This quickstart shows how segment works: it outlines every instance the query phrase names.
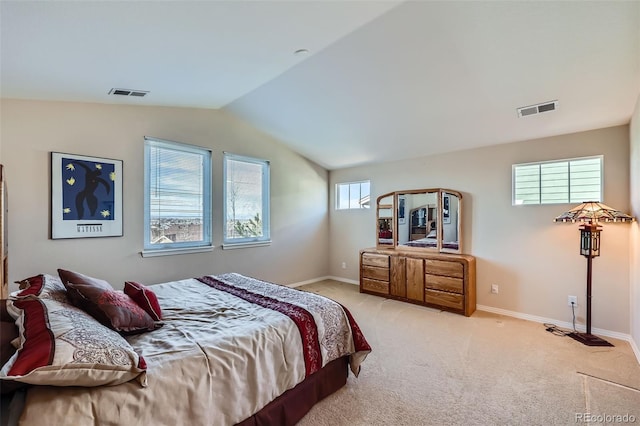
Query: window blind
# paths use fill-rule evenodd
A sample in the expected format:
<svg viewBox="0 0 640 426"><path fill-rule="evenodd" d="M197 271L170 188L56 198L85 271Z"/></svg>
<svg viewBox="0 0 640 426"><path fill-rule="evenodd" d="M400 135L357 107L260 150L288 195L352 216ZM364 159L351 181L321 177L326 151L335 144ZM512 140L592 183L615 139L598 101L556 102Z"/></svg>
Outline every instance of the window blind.
<svg viewBox="0 0 640 426"><path fill-rule="evenodd" d="M584 201L602 201L602 156L545 162L521 164L514 165L512 170L513 180L513 205L531 204L580 203Z"/></svg>

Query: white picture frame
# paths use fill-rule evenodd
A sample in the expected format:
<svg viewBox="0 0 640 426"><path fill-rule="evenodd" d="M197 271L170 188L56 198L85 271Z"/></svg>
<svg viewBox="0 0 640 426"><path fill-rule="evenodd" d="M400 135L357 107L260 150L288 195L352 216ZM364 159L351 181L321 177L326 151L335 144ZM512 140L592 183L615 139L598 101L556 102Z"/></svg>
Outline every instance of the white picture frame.
<svg viewBox="0 0 640 426"><path fill-rule="evenodd" d="M406 218L407 214L406 209L406 197L402 196L398 196L398 225L402 225L406 224Z"/></svg>
<svg viewBox="0 0 640 426"><path fill-rule="evenodd" d="M450 210L450 197L448 194L444 194L443 197L443 206L442 210L443 216L443 224L447 224L451 223Z"/></svg>
<svg viewBox="0 0 640 426"><path fill-rule="evenodd" d="M52 152L51 157L51 239L82 238L123 236L123 212L122 181L123 161L119 160L80 155Z"/></svg>

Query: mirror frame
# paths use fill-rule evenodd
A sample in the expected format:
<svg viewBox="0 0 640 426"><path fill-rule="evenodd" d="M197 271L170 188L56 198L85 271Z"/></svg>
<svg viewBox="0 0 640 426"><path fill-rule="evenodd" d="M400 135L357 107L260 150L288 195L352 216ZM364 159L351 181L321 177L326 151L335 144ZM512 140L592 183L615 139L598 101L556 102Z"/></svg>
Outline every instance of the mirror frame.
<svg viewBox="0 0 640 426"><path fill-rule="evenodd" d="M397 229L396 220L397 213L395 206L396 200L395 193L387 193L389 194L384 194L378 197L376 201L376 219L375 223L376 229L376 248L394 248L397 243ZM385 235L381 235L380 224L381 220L388 220L389 218L391 222L391 235L392 243L380 243L380 239L388 240L389 238ZM393 213L390 217L386 215L381 216L381 210L389 210ZM386 202L386 198L390 198L390 202ZM385 203L381 204L384 199Z"/></svg>
<svg viewBox="0 0 640 426"><path fill-rule="evenodd" d="M376 201L376 249L399 249L411 251L423 251L462 254L462 194L458 191L441 188L427 188L425 189L418 189L395 191L380 195ZM398 243L399 218L400 198L407 195L414 194L426 194L429 193L436 193L436 214L437 230L436 247L418 247L406 246ZM458 198L457 221L458 249L448 248L444 246L444 195L451 195ZM391 209L393 213L392 224L392 244L387 243L381 244L380 240L382 239L379 227L380 219L387 218L380 215L381 211ZM391 196L391 205L386 201ZM403 213L408 216L408 212ZM384 204L380 204L384 200Z"/></svg>

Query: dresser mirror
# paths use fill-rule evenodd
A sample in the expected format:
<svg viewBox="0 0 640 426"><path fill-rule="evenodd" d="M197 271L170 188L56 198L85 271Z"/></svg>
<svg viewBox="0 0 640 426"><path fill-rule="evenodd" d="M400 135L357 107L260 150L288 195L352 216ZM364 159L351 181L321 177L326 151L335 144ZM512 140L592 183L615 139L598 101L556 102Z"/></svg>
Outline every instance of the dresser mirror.
<svg viewBox="0 0 640 426"><path fill-rule="evenodd" d="M377 201L377 238L376 236L377 245L383 247L392 247L395 245L394 240L394 202L395 198L393 194L388 194L385 196L379 197Z"/></svg>
<svg viewBox="0 0 640 426"><path fill-rule="evenodd" d="M438 192L428 192L410 193L405 192L397 194L398 200L398 246L425 247L435 247L438 234L437 223L437 214Z"/></svg>
<svg viewBox="0 0 640 426"><path fill-rule="evenodd" d="M442 251L450 251L460 253L460 212L461 198L459 194L446 191L442 191L442 230L443 234L442 245Z"/></svg>
<svg viewBox="0 0 640 426"><path fill-rule="evenodd" d="M440 188L399 191L381 195L377 200L377 247L382 248L399 248L411 250L423 250L440 252L461 253L461 203L462 197L459 192Z"/></svg>

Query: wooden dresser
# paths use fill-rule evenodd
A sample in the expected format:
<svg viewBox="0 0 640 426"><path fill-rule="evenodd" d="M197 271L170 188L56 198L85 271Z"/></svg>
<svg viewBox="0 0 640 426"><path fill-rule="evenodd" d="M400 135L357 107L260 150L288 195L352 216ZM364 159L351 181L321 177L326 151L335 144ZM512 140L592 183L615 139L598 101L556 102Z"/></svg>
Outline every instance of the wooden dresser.
<svg viewBox="0 0 640 426"><path fill-rule="evenodd" d="M360 292L377 295L398 300L427 306L469 316L476 310L476 285L475 258L469 255L394 249L381 249L372 248L360 250Z"/></svg>

